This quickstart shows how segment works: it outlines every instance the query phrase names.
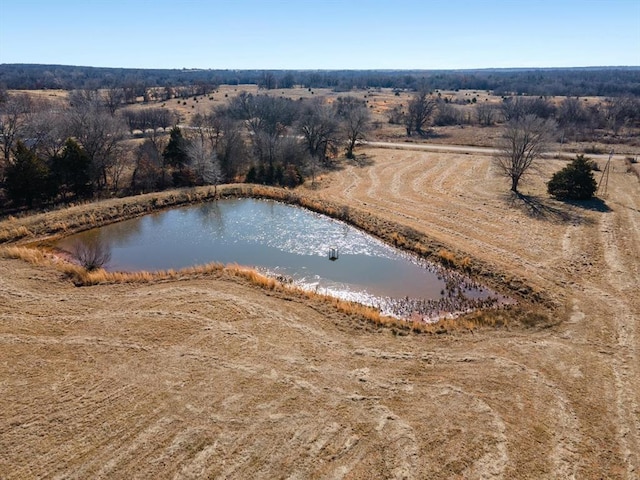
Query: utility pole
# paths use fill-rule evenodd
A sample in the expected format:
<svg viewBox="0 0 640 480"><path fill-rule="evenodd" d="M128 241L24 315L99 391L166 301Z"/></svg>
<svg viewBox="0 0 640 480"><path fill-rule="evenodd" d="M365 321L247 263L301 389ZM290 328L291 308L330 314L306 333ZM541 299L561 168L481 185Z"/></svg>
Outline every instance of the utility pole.
<svg viewBox="0 0 640 480"><path fill-rule="evenodd" d="M613 150L610 150L609 157L606 163L604 168L599 182L597 187L596 194L600 193L603 198L606 197L609 178L610 166L611 161L613 154Z"/></svg>

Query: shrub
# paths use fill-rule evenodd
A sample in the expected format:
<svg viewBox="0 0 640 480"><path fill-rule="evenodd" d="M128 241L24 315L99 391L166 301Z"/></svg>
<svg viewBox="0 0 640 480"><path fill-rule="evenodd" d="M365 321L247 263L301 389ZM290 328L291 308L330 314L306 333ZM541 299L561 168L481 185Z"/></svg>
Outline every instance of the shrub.
<svg viewBox="0 0 640 480"><path fill-rule="evenodd" d="M251 166L251 167L247 173L245 181L248 183L257 183L258 181L258 175L257 170L255 166Z"/></svg>
<svg viewBox="0 0 640 480"><path fill-rule="evenodd" d="M551 179L547 184L548 193L556 198L564 200L586 200L592 198L597 188L597 184L593 176L592 169L592 162L583 155L578 155L571 163L561 170L555 173Z"/></svg>
<svg viewBox="0 0 640 480"><path fill-rule="evenodd" d="M108 246L98 238L86 242L78 241L72 246L72 254L87 271L93 271L101 268L111 260L111 253Z"/></svg>
<svg viewBox="0 0 640 480"><path fill-rule="evenodd" d="M282 180L282 186L293 188L303 183L304 179L300 171L296 166L288 163L284 169Z"/></svg>
<svg viewBox="0 0 640 480"><path fill-rule="evenodd" d="M592 145L585 148L585 153L594 154L600 154L604 153L604 150L600 147L596 145Z"/></svg>

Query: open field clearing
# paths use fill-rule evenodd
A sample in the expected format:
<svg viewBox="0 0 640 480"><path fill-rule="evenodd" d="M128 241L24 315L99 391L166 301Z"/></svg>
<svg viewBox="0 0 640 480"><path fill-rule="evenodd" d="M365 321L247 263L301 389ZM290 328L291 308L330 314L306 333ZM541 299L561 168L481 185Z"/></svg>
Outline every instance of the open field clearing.
<svg viewBox="0 0 640 480"><path fill-rule="evenodd" d="M394 335L392 330L357 320L325 304L258 288L239 278L189 278L145 284L98 285L78 288L53 269L0 257L0 474L1 478L506 478L637 478L640 473L640 294L640 183L620 159L613 161L606 200L587 209L548 200L543 180L566 163L560 160L544 160L537 174L521 185L529 203L509 199L507 182L498 176L485 155L369 148L361 163L346 163L341 170L325 175L308 195L337 202L410 227L501 272L525 279L559 305L550 325L479 330L438 335Z"/></svg>

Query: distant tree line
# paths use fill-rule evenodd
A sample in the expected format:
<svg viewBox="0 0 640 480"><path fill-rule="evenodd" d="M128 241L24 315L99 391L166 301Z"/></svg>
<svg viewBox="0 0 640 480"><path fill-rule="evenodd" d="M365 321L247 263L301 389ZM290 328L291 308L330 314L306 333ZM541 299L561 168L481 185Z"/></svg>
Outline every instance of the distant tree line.
<svg viewBox="0 0 640 480"><path fill-rule="evenodd" d="M1 64L0 69L0 84L9 89L81 89L120 88L126 91L129 99L144 95L148 88L176 88L183 94L206 94L217 85L256 84L266 89L287 88L297 85L312 88L328 88L344 92L354 89L381 88L444 90L470 89L491 91L497 95L523 94L541 96L614 96L627 95L640 96L640 67L603 67L581 68L456 70L441 71L409 70L388 71L366 70L223 70L195 69L136 69L26 64Z"/></svg>

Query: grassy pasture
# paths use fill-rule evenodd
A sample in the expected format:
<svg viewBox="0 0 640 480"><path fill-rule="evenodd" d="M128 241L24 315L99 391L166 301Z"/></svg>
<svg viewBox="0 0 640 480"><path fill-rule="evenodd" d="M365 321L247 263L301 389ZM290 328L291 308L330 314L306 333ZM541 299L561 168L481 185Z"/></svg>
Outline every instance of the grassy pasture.
<svg viewBox="0 0 640 480"><path fill-rule="evenodd" d="M529 202L518 202L505 195L506 188L486 155L367 148L365 163L344 163L340 170L325 175L317 188L286 193L305 196L311 204L346 205L350 216L383 226L401 225L457 256L500 273L494 280L523 279L533 290L547 293L552 304L547 321L539 323L534 315L497 323L492 327L450 328L442 335L422 335L367 320L362 313L272 287L270 282L217 267L136 282L104 281L77 288L66 273L34 257L30 263L5 250L0 259L0 377L4 391L0 401L0 470L6 478L54 476L127 478L131 476L257 478L282 476L368 478L373 470L386 478L568 478L632 478L638 469L640 366L638 351L640 308L637 292L640 263L640 197L637 177L615 159L605 202L583 207L555 202L544 195L544 179L565 162L550 158L522 185ZM125 212L137 216L151 206L199 200L183 191L78 206L32 218L6 219L0 226L3 238L28 243L52 230L58 233L92 222L110 221Z"/></svg>
<svg viewBox="0 0 640 480"><path fill-rule="evenodd" d="M210 189L181 190L102 201L0 222L0 412L0 477L9 479L51 477L88 478L370 478L373 471L383 478L634 478L640 469L640 295L640 190L636 166L618 157L613 159L607 198L585 205L564 204L546 196L545 181L567 161L548 157L522 185L523 199L512 199L486 153L361 148L361 162L341 162L337 170L323 174L317 186L304 185L296 191L229 186L235 193L282 197L334 215L427 256L440 256L505 291L521 292L524 308L469 317L426 330L390 323L358 307L292 291L244 269L214 265L184 271L116 278L99 271L93 279L49 253L30 249L35 241L175 205L211 199ZM355 92L367 98L381 127L375 134L380 139L404 140L402 128L386 124L385 112L410 94L381 91ZM428 143L488 145L497 128L437 127ZM225 101L242 88L222 86L211 100L166 101L166 107L178 108L187 123L189 115ZM339 95L327 90L286 90L292 98ZM638 145L615 145L616 152L637 151ZM34 94L64 98L65 92L47 91ZM569 154L591 145L564 145Z"/></svg>

